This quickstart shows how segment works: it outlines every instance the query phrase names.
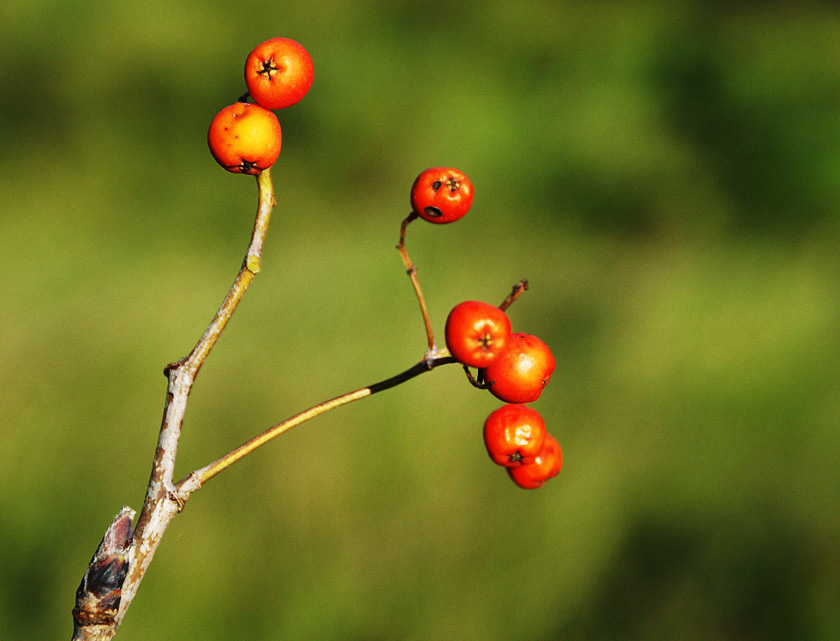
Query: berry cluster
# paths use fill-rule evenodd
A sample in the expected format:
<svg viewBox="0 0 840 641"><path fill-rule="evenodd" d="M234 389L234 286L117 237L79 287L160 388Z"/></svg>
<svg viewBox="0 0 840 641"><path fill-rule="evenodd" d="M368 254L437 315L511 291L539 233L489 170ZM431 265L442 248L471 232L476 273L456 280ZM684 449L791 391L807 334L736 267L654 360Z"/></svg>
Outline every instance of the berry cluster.
<svg viewBox="0 0 840 641"><path fill-rule="evenodd" d="M214 116L207 135L209 148L216 161L228 172L255 175L260 199L247 255L223 303L190 354L166 366L164 372L168 379L165 408L146 497L135 528L131 528L135 511L124 507L107 531L77 591L74 638L111 638L131 601L166 528L193 493L213 477L283 433L326 412L403 383L440 365L461 364L472 385L488 390L505 404L487 417L483 431L485 445L492 460L506 469L511 479L522 488L538 488L561 471L563 454L557 440L548 434L541 415L526 404L537 400L555 369L555 360L545 343L530 334L514 333L506 311L528 285L522 280L498 307L472 300L458 304L448 315L445 330L446 348L438 348L415 267L405 247L406 233L411 222L420 218L436 225L454 222L465 216L473 204L473 185L461 171L448 167L433 167L419 174L410 191L411 210L400 226L399 250L422 313L429 348L420 362L396 375L319 403L276 424L207 465L190 473L176 484L171 482L184 414L195 377L259 269L270 215L276 203L270 169L279 156L283 133L274 111L294 105L308 93L314 78L313 61L305 48L291 39L279 37L265 41L251 51L245 63L246 94ZM124 556L134 554L133 571L126 574ZM116 576L116 582L102 579L103 570Z"/></svg>
<svg viewBox="0 0 840 641"><path fill-rule="evenodd" d="M250 52L245 63L245 79L248 92L235 103L221 110L212 121L208 133L208 142L212 155L221 166L230 172L255 175L271 166L279 156L282 140L282 133L279 121L271 110L286 108L300 101L310 89L314 78L313 62L307 50L297 42L288 38L278 37L261 43ZM255 102L247 102L249 95Z"/></svg>
<svg viewBox="0 0 840 641"><path fill-rule="evenodd" d="M508 470L510 478L525 490L537 488L559 473L562 466L562 451L556 439L547 432L544 421L538 412L525 404L536 401L549 381L555 368L555 360L548 346L534 335L512 331L512 325L506 311L514 296L498 307L484 302L469 300L458 304L449 313L445 327L446 346L451 356L464 367L471 382L477 387L486 389L506 404L490 414L484 425L484 442L491 459ZM455 168L436 167L425 171L418 176L411 189L412 215L436 224L453 222L467 213L473 201L473 187L468 178ZM478 369L478 375L474 376L469 372L470 367Z"/></svg>
<svg viewBox="0 0 840 641"><path fill-rule="evenodd" d="M555 360L549 348L542 340L530 334L512 332L510 320L503 309L478 301L466 301L454 306L447 319L445 332L447 347L454 358L463 364L469 375L469 367L478 368L478 377L469 376L477 387L485 388L506 404L491 413L484 424L484 442L491 460L506 468L512 480L522 488L534 490L559 473L562 465L562 450L554 437L547 433L544 421L537 411L525 404L537 400L550 379L555 367Z"/></svg>
<svg viewBox="0 0 840 641"><path fill-rule="evenodd" d="M447 319L445 329L446 346L452 359L462 364L472 385L489 391L506 404L489 415L484 426L484 441L491 460L506 468L514 483L524 488L536 488L559 473L562 463L562 452L558 443L547 431L540 413L526 405L538 399L556 367L553 355L544 342L532 335L513 331L506 310L519 293L517 289L500 307L472 300L455 305ZM248 92L235 103L221 110L210 124L208 142L212 155L221 166L230 172L255 175L271 166L279 156L282 139L280 123L272 110L286 108L300 101L310 89L314 75L312 59L304 47L290 38L276 37L260 44L249 53L245 66L245 79ZM451 223L463 217L470 209L473 201L473 185L464 173L452 167L432 167L422 172L413 183L410 194L412 211L403 223L399 247L420 302L429 340L427 358L431 359L437 352L420 287L404 245L406 228L413 219L420 218L435 224ZM474 377L469 368L478 369Z"/></svg>

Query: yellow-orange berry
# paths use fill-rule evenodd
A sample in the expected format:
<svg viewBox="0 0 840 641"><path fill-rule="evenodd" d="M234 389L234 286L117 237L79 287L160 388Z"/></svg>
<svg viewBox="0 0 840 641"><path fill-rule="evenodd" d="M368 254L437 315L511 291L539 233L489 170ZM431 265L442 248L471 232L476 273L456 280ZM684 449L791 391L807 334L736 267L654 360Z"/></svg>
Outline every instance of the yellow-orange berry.
<svg viewBox="0 0 840 641"><path fill-rule="evenodd" d="M271 166L278 158L282 142L282 133L279 121L273 112L253 103L237 102L221 110L211 122L208 132L208 144L212 155L221 166L230 172L254 175Z"/></svg>

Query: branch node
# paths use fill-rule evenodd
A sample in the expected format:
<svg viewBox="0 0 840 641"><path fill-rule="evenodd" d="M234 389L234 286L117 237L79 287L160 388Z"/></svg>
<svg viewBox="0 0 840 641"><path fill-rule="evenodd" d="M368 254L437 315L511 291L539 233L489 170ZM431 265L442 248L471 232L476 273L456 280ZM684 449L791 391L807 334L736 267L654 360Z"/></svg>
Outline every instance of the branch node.
<svg viewBox="0 0 840 641"><path fill-rule="evenodd" d="M183 361L179 360L166 365L163 371L164 376L168 378L171 372L177 369L181 366L182 362Z"/></svg>
<svg viewBox="0 0 840 641"><path fill-rule="evenodd" d="M255 275L261 271L261 260L259 256L253 255L247 255L245 266L248 271Z"/></svg>
<svg viewBox="0 0 840 641"><path fill-rule="evenodd" d="M185 501L180 495L176 487L172 485L172 489L167 489L166 495L168 500L174 501L177 505L177 511L178 513L182 512L185 506Z"/></svg>

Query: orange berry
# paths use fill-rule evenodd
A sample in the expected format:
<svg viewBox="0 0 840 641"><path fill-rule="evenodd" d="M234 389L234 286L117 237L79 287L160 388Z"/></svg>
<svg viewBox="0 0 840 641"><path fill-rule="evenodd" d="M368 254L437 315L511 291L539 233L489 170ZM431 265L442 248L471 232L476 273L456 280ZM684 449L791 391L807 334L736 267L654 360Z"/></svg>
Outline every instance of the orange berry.
<svg viewBox="0 0 840 641"><path fill-rule="evenodd" d="M237 102L221 110L211 122L208 132L208 144L212 155L221 166L230 172L255 175L271 166L279 156L282 140L282 133L279 121L273 112L256 104L241 102Z"/></svg>

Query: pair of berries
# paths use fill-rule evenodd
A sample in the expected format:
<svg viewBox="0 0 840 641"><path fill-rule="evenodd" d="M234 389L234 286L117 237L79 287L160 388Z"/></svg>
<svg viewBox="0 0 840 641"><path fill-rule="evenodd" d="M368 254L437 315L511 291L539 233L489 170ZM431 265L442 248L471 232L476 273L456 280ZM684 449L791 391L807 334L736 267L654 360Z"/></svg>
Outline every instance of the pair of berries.
<svg viewBox="0 0 840 641"><path fill-rule="evenodd" d="M563 462L562 450L557 440L547 432L544 420L538 412L527 405L508 403L493 411L484 422L483 435L486 448L491 459L497 464L504 467L513 481L522 489L537 489L560 472Z"/></svg>
<svg viewBox="0 0 840 641"><path fill-rule="evenodd" d="M240 101L222 109L212 121L208 133L208 145L213 156L222 167L231 172L255 175L271 166L279 157L282 141L282 133L279 121L271 110L286 108L300 101L310 89L314 78L314 69L312 59L305 48L294 40L278 37L264 42L253 49L248 56L245 65L245 78L248 94L256 103L245 102L243 97Z"/></svg>
<svg viewBox="0 0 840 641"><path fill-rule="evenodd" d="M550 379L555 367L555 360L548 346L535 335L512 331L511 322L503 309L483 302L470 300L460 303L452 309L446 321L445 334L447 347L454 358L465 366L479 368L479 380L500 400L510 403L529 403L537 400Z"/></svg>
<svg viewBox="0 0 840 641"><path fill-rule="evenodd" d="M539 413L525 404L537 400L550 379L555 367L555 360L548 346L536 336L523 333L513 333L510 320L503 309L480 301L465 301L455 306L447 317L445 332L447 347L454 358L467 367L479 368L479 383L506 404L490 414L484 425L484 442L491 460L506 468L512 480L523 489L539 488L549 479L557 475L562 467L562 451L556 439L547 432L544 421Z"/></svg>

